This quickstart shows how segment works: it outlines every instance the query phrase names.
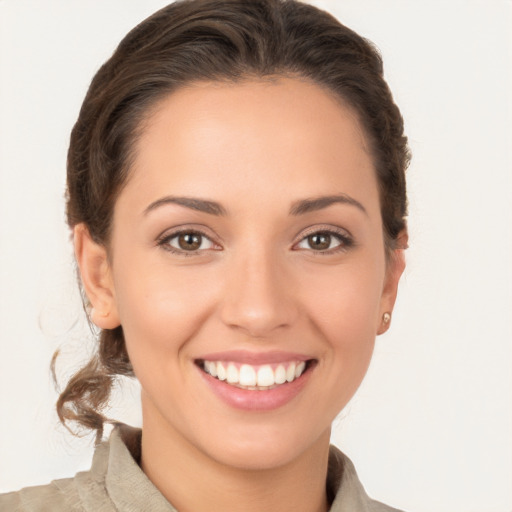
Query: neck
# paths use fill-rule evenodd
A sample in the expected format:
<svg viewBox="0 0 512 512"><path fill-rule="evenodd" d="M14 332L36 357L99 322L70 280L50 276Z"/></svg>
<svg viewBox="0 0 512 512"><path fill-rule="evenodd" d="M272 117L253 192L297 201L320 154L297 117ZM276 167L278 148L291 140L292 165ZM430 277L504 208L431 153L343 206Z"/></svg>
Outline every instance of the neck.
<svg viewBox="0 0 512 512"><path fill-rule="evenodd" d="M211 512L242 509L246 512L293 510L297 512L326 512L329 508L326 492L326 483L330 432L326 432L309 448L295 459L281 466L268 469L250 469L231 467L214 460L194 446L176 432L160 428L158 423L145 422L143 427L141 467L151 481L174 507L181 512L204 510Z"/></svg>

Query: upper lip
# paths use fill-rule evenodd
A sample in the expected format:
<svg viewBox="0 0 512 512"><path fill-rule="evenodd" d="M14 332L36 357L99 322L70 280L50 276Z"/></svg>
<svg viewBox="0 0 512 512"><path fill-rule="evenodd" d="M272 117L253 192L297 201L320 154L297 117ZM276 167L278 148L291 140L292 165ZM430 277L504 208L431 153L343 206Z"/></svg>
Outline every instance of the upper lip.
<svg viewBox="0 0 512 512"><path fill-rule="evenodd" d="M283 363L293 361L307 361L313 359L311 356L303 354L281 351L256 352L244 350L231 350L229 351L225 351L205 354L197 358L198 360L217 361L226 361L257 365Z"/></svg>

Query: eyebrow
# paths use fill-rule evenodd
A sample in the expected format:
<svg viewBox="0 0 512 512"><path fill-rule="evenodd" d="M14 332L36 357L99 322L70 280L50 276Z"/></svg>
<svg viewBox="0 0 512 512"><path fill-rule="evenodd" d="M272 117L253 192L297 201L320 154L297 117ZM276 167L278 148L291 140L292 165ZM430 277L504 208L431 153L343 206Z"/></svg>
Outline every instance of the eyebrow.
<svg viewBox="0 0 512 512"><path fill-rule="evenodd" d="M148 206L144 211L144 216L158 208L170 204L176 204L194 210L217 216L223 216L227 215L227 211L220 203L210 200L187 197L175 196L166 196L155 201ZM293 202L290 211L290 215L296 216L323 209L337 203L346 204L354 206L367 215L367 211L361 203L352 197L345 194L338 194L336 195L322 196L314 198L309 198Z"/></svg>
<svg viewBox="0 0 512 512"><path fill-rule="evenodd" d="M346 204L354 206L367 215L367 211L363 205L358 201L350 196L345 194L339 194L335 195L323 196L313 198L309 198L294 202L290 210L290 215L300 215L320 210L337 203Z"/></svg>
<svg viewBox="0 0 512 512"><path fill-rule="evenodd" d="M150 212L162 206L170 204L175 204L194 210L218 216L224 216L228 212L217 202L208 200L186 197L166 196L150 204L144 211L144 215L146 215Z"/></svg>

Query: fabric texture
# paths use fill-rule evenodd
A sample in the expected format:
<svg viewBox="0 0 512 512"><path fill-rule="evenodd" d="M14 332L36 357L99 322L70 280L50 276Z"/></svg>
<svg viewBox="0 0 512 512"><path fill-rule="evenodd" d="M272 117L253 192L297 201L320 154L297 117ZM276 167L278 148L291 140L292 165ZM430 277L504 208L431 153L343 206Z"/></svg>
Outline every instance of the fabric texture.
<svg viewBox="0 0 512 512"><path fill-rule="evenodd" d="M113 431L109 440L97 446L94 455L91 469L85 472L81 472L72 478L56 480L47 485L24 488L19 491L0 495L0 512L177 512L145 475L138 465L140 457L141 430L125 425L119 425ZM327 489L330 495L335 497L329 512L401 512L395 509L370 499L359 481L352 462L340 451L332 445L330 449Z"/></svg>

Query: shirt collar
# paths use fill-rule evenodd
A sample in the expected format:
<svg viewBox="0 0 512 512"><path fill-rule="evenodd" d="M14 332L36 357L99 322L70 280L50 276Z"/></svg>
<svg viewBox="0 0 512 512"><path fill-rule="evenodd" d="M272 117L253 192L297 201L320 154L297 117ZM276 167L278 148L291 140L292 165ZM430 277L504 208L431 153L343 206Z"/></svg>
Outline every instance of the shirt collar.
<svg viewBox="0 0 512 512"><path fill-rule="evenodd" d="M119 512L140 511L163 512L177 512L146 476L139 466L141 441L141 430L119 423L114 429L107 444L99 445L96 450L91 471L94 474L104 473L107 493ZM333 499L330 512L369 512L371 502L358 478L352 462L340 451L336 447L330 446L328 474L326 486L329 498Z"/></svg>

